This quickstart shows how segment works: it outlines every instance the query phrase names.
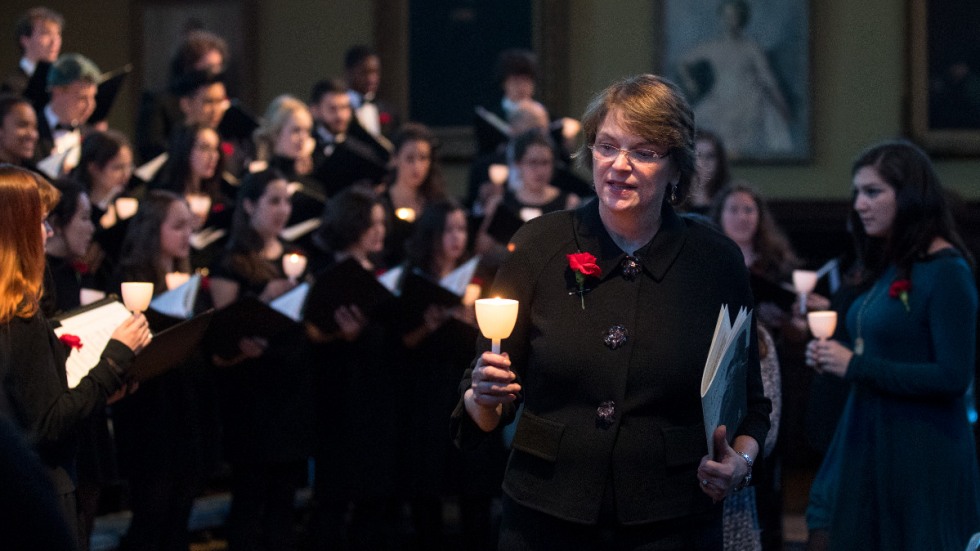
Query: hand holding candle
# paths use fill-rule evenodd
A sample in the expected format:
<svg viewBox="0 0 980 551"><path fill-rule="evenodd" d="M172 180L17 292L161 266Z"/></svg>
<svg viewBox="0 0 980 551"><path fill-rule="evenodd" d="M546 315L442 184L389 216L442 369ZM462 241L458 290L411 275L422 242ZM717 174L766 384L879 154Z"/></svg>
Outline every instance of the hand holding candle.
<svg viewBox="0 0 980 551"><path fill-rule="evenodd" d="M121 285L121 292L124 304L128 310L134 313L142 313L148 308L153 296L153 283L149 282L123 282Z"/></svg>
<svg viewBox="0 0 980 551"><path fill-rule="evenodd" d="M298 277L304 273L307 265L307 258L301 254L295 253L284 255L282 260L283 264L283 270L285 274L291 282L295 283Z"/></svg>
<svg viewBox="0 0 980 551"><path fill-rule="evenodd" d="M475 301L475 309L478 324L484 337L490 339L492 343L492 352L500 355L500 344L502 339L509 337L516 323L519 304L517 300L496 297L494 298L479 299Z"/></svg>

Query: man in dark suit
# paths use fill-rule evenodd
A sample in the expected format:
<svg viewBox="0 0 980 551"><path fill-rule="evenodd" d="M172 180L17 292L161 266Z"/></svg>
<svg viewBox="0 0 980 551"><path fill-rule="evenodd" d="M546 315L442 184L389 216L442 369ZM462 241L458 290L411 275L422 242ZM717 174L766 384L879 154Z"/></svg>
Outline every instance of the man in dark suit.
<svg viewBox="0 0 980 551"><path fill-rule="evenodd" d="M63 15L44 7L34 7L25 12L17 21L15 31L22 54L18 67L5 78L0 86L0 91L9 92L23 96L27 90L29 82L39 63L54 63L60 53L62 43Z"/></svg>
<svg viewBox="0 0 980 551"><path fill-rule="evenodd" d="M354 183L377 183L384 176L391 153L382 142L361 127L355 119L349 95L345 83L336 78L316 82L312 89L309 103L315 126L313 134L317 144L313 152L314 167L313 176L323 183L329 196Z"/></svg>
<svg viewBox="0 0 980 551"><path fill-rule="evenodd" d="M47 84L51 99L37 113L39 139L35 154L35 160L39 162L53 154L64 155L58 166L50 176L55 177L68 172L77 164L82 138L82 128L95 110L97 86L101 75L99 68L89 59L79 54L65 54L58 58L48 71Z"/></svg>
<svg viewBox="0 0 980 551"><path fill-rule="evenodd" d="M398 126L398 122L393 109L383 101L376 98L381 79L381 64L379 55L368 46L356 45L346 51L344 63L351 104L358 122L370 134L377 137L391 137Z"/></svg>

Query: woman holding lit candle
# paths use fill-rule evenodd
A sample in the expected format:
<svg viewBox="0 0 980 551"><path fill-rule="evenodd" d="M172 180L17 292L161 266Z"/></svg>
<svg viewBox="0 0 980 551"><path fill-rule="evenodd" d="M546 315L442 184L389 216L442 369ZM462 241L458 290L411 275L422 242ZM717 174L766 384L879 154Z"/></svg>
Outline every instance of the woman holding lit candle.
<svg viewBox="0 0 980 551"><path fill-rule="evenodd" d="M74 474L78 441L78 425L96 410L105 406L110 396L124 388L125 373L135 354L149 342L149 330L143 315L132 316L115 329L96 366L74 388L68 389L65 364L70 349L57 338L39 308L44 262L44 244L50 232L44 219L46 214L58 201L58 191L34 173L8 165L0 165L0 390L0 414L14 420L33 444L40 460L44 464L61 499L67 522L74 530L78 525ZM78 530L79 542L85 536Z"/></svg>
<svg viewBox="0 0 980 551"><path fill-rule="evenodd" d="M294 493L304 481L312 437L312 384L307 347L302 333L297 331L269 340L246 338L239 343L240 353L234 358L214 358L217 365L222 368L221 377L224 456L232 467L232 505L228 521L229 545L233 548L244 548L265 541L267 548L291 548ZM296 286L283 273L283 256L291 253L279 236L291 214L288 182L278 170L268 170L247 175L242 181L227 249L211 268L210 289L215 308L224 308L243 296L250 296L267 303Z"/></svg>
<svg viewBox="0 0 980 551"><path fill-rule="evenodd" d="M187 125L176 128L171 138L167 161L157 178L150 184L150 188L167 190L187 198L196 217L195 230L205 227L228 228L231 222L232 206L229 196L236 191L224 178L221 168L224 165L220 139L215 129L202 125Z"/></svg>
<svg viewBox="0 0 980 551"><path fill-rule="evenodd" d="M147 545L176 549L189 546L187 526L193 499L202 488L216 456L217 418L214 391L204 354L195 354L185 364L140 384L139 391L113 407L113 417L121 468L129 483L129 507L133 514L128 531L119 549L145 549ZM145 196L136 215L128 226L116 282L151 282L156 296L167 291L166 274L189 271L190 237L196 222L183 196L164 190L151 190Z"/></svg>
<svg viewBox="0 0 980 551"><path fill-rule="evenodd" d="M458 385L463 366L472 358L476 319L473 303L449 308L430 304L422 317L402 316L401 335L407 369L402 372L412 374L402 382L413 389L400 417L404 433L413 435L405 447L406 454L401 478L405 481L418 545L426 550L443 548L443 498L454 495L459 502L464 542L488 541L493 535L480 527L489 528L491 498L498 496L503 466L506 459L501 438L491 438L476 452L461 454L446 437L446 420L458 398ZM407 260L401 267L403 274L417 271L433 281L440 281L468 260L466 212L460 204L450 199L439 199L426 205L415 225L415 231L406 244Z"/></svg>
<svg viewBox="0 0 980 551"><path fill-rule="evenodd" d="M400 388L390 382L398 376L396 345L386 324L368 316L354 303L336 308L332 315L338 329L330 335L309 324L307 330L314 347L310 357L317 396L332 395L333 399L315 401L315 507L310 527L318 548L327 548L339 541L347 541L353 548L374 549L388 548L393 540L397 509L396 495L401 444L398 428ZM352 258L365 270L373 274L378 271L386 233L386 210L381 200L369 187L351 186L329 199L322 218L323 223L313 236L309 268L312 273L325 273L338 264ZM350 527L345 522L349 510L351 515Z"/></svg>
<svg viewBox="0 0 980 551"><path fill-rule="evenodd" d="M109 130L104 132L95 132L86 136L82 143L79 165L71 172L71 178L81 183L87 192L91 205L91 216L95 229L94 239L97 249L91 252L92 257L101 259L93 267L96 284L100 289L107 285L116 266L125 232L126 216L134 213L118 212L117 199L135 200L120 197L129 185L133 169L133 153L129 140L120 132Z"/></svg>
<svg viewBox="0 0 980 551"><path fill-rule="evenodd" d="M965 397L973 378L978 300L971 257L956 231L939 180L927 155L908 141L879 142L860 154L852 168L853 203L850 217L860 268L862 293L854 301L846 315L847 340L813 340L807 348L807 361L819 372L833 374L853 383L831 445L811 490L807 518L813 542L829 543L830 549L962 549L980 524L980 479Z"/></svg>
<svg viewBox="0 0 980 551"><path fill-rule="evenodd" d="M683 199L694 171L694 124L692 111L675 85L654 75L641 75L616 82L593 99L582 120L587 143L580 156L591 170L598 198L577 209L549 214L526 223L513 238L515 250L499 271L491 294L520 301L513 335L503 341L503 355L485 351L474 362L461 387L466 389L454 415L458 441L465 449L514 418L515 400L521 397L524 408L515 433L503 485L504 497L500 549L603 548L721 549L721 499L749 481L750 470L768 430L770 404L763 394L755 329L751 330L746 378L734 383L746 386L747 411L739 427L718 427L713 434L715 457L708 456L700 394L701 377L721 304L733 309L753 306L748 276L736 246L713 229L675 214L671 203Z"/></svg>
<svg viewBox="0 0 980 551"><path fill-rule="evenodd" d="M391 224L385 243L385 263L390 266L398 265L404 258L404 243L412 233L413 224L428 202L445 197L444 182L440 166L435 157L437 143L435 136L428 127L418 123L407 123L400 128L393 140L395 151L393 158L394 169L383 183L384 189L382 194L388 209L388 214Z"/></svg>

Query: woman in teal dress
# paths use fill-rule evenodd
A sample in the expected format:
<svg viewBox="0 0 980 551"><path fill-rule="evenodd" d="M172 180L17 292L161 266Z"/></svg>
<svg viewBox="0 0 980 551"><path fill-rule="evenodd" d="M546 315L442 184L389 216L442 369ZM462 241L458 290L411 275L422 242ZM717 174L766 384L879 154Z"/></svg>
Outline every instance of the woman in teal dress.
<svg viewBox="0 0 980 551"><path fill-rule="evenodd" d="M861 154L853 166L853 206L850 219L861 265L863 291L846 314L849 342L813 341L807 347L807 363L818 371L838 375L853 385L830 448L812 487L807 515L812 543L825 540L831 549L860 549L961 550L980 527L980 479L964 396L973 379L978 299L973 274L973 261L956 232L937 177L926 154L906 141L879 143Z"/></svg>

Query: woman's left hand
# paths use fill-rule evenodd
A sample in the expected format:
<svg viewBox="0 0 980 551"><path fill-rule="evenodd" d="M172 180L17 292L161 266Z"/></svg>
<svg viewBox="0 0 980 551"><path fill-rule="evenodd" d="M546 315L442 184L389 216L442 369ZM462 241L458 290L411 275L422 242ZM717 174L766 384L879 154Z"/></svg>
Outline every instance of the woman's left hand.
<svg viewBox="0 0 980 551"><path fill-rule="evenodd" d="M849 363L854 354L851 350L835 340L812 340L807 344L805 360L808 366L813 368L819 373L826 372L843 378L847 372Z"/></svg>
<svg viewBox="0 0 980 551"><path fill-rule="evenodd" d="M748 472L748 466L744 458L728 444L726 427L723 425L716 428L713 434L715 457L714 461L707 455L703 457L697 471L697 475L701 490L715 502L719 502L732 492L736 485L744 479Z"/></svg>

